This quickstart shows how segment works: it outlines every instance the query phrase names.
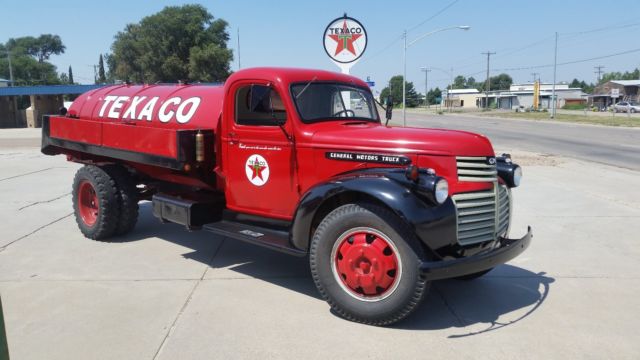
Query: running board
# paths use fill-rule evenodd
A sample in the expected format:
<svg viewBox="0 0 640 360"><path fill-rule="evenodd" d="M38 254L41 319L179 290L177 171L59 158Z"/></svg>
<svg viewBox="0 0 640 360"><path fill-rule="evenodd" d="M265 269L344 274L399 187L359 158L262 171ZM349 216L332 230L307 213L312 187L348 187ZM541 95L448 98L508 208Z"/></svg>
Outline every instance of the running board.
<svg viewBox="0 0 640 360"><path fill-rule="evenodd" d="M307 252L292 247L289 240L289 233L284 231L271 230L266 228L248 225L243 223L226 220L216 222L207 224L203 226L203 230L206 230L221 236L254 244L274 250L296 256L306 256Z"/></svg>

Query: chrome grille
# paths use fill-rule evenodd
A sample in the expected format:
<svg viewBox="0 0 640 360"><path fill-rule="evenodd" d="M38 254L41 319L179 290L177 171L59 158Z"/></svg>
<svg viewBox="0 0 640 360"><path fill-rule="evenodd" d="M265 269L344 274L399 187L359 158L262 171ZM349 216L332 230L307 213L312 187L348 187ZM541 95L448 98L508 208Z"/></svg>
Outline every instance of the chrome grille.
<svg viewBox="0 0 640 360"><path fill-rule="evenodd" d="M498 194L497 217L498 223L497 227L498 229L497 234L500 236L506 236L508 232L511 218L511 202L509 189L505 186L500 185L498 188Z"/></svg>
<svg viewBox="0 0 640 360"><path fill-rule="evenodd" d="M496 159L492 157L456 157L457 167L457 172L459 181L478 182L492 182L497 181L497 172L495 162L493 164L489 164L489 159Z"/></svg>
<svg viewBox="0 0 640 360"><path fill-rule="evenodd" d="M507 188L503 186L497 186L497 189L484 191L456 194L451 197L455 203L457 214L457 229L458 243L463 246L488 241L494 241L498 235L504 236L509 229L510 211L509 193Z"/></svg>

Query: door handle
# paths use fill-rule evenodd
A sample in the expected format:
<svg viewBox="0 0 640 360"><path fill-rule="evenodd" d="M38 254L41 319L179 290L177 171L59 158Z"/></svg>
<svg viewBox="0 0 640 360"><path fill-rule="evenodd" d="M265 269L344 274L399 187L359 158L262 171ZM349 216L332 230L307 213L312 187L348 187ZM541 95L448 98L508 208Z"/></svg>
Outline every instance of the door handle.
<svg viewBox="0 0 640 360"><path fill-rule="evenodd" d="M229 139L229 143L232 144L233 144L238 141L237 136L235 132L229 132L228 135Z"/></svg>

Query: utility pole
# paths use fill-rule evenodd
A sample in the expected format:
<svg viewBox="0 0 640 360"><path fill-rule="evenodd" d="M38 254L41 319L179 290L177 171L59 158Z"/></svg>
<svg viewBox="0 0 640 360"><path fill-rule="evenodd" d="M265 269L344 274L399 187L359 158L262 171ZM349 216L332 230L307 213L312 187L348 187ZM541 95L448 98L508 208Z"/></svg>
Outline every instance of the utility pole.
<svg viewBox="0 0 640 360"><path fill-rule="evenodd" d="M555 32L555 40L554 61L554 72L553 76L552 97L552 106L551 119L555 119L557 103L555 89L556 91L556 82L557 68L557 64L558 34L559 33Z"/></svg>
<svg viewBox="0 0 640 360"><path fill-rule="evenodd" d="M533 83L535 83L537 78L539 74L540 73L534 72L530 74L533 76Z"/></svg>
<svg viewBox="0 0 640 360"><path fill-rule="evenodd" d="M597 70L593 73L596 73L597 75L597 82L599 83L601 79L601 74L603 73L602 69L606 66L600 65L593 67Z"/></svg>
<svg viewBox="0 0 640 360"><path fill-rule="evenodd" d="M482 53L483 55L487 55L487 75L485 89L485 108L489 109L488 108L488 93L490 90L490 56L497 53L488 51L486 53Z"/></svg>
<svg viewBox="0 0 640 360"><path fill-rule="evenodd" d="M403 114L403 127L406 127L406 61L407 39L407 32L408 31L404 30L403 35L404 45L403 50L404 48L403 55L403 68L402 91L402 96L403 102L402 100L403 108L402 107Z"/></svg>
<svg viewBox="0 0 640 360"><path fill-rule="evenodd" d="M237 33L237 39L238 57L238 69L241 69L241 65L240 50L240 31L238 26Z"/></svg>
<svg viewBox="0 0 640 360"><path fill-rule="evenodd" d="M11 53L8 49L6 52L7 54L9 70L10 82L10 86L14 86L14 81L12 68L11 57Z"/></svg>
<svg viewBox="0 0 640 360"><path fill-rule="evenodd" d="M450 96L450 94L453 89L454 76L453 75L453 67L451 67L450 70L450 88L448 92L447 93L447 99L449 111L450 113L452 109L452 100Z"/></svg>
<svg viewBox="0 0 640 360"><path fill-rule="evenodd" d="M432 71L426 67L422 67L421 70L421 71L425 72L425 107L429 107L429 104L427 96L428 90L428 72Z"/></svg>

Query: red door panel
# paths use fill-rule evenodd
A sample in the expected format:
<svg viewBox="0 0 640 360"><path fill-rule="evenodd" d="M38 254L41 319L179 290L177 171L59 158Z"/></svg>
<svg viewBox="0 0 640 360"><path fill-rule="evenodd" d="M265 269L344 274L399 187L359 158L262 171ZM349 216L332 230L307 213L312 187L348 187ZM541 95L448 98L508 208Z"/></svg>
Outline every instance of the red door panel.
<svg viewBox="0 0 640 360"><path fill-rule="evenodd" d="M225 192L228 208L233 210L282 219L291 219L298 201L297 178L295 171L294 153L290 142L280 127L276 125L247 125L237 124L235 120L235 108L225 113L226 129L222 138L226 154L226 160L223 166L228 177ZM231 88L232 97L235 101L235 91L242 87L251 84L239 84ZM290 133L290 121L286 121L285 128Z"/></svg>

